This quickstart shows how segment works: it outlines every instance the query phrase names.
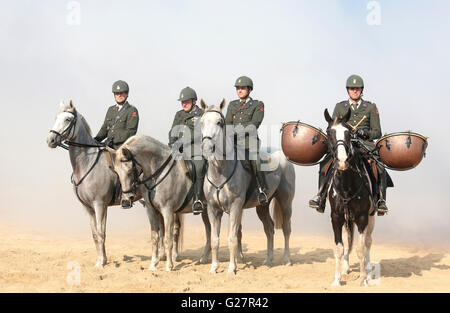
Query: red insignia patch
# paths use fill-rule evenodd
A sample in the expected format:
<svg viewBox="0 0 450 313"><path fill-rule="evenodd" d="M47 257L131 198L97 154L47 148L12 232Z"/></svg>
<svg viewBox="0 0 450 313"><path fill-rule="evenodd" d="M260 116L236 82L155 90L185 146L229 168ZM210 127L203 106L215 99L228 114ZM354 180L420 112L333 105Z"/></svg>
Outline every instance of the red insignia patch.
<svg viewBox="0 0 450 313"><path fill-rule="evenodd" d="M132 113L132 117L137 117L137 115L136 111Z"/></svg>
<svg viewBox="0 0 450 313"><path fill-rule="evenodd" d="M264 111L264 107L260 107L262 108L259 110Z"/></svg>
<svg viewBox="0 0 450 313"><path fill-rule="evenodd" d="M376 114L379 114L379 112L377 108L376 110Z"/></svg>

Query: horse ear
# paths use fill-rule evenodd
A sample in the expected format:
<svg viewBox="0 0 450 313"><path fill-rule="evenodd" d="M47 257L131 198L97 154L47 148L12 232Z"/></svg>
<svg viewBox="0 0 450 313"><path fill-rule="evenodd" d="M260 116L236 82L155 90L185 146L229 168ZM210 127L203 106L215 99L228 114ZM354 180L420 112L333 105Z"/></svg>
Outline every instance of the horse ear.
<svg viewBox="0 0 450 313"><path fill-rule="evenodd" d="M350 118L351 114L351 112L350 107L347 112L344 116L341 121L342 121L343 124L347 123Z"/></svg>
<svg viewBox="0 0 450 313"><path fill-rule="evenodd" d="M220 104L220 110L222 111L225 106L226 102L224 98L223 98Z"/></svg>
<svg viewBox="0 0 450 313"><path fill-rule="evenodd" d="M200 102L201 108L204 110L206 110L206 105L203 99L201 99Z"/></svg>
<svg viewBox="0 0 450 313"><path fill-rule="evenodd" d="M74 108L73 103L71 98L69 105L71 109Z"/></svg>
<svg viewBox="0 0 450 313"><path fill-rule="evenodd" d="M131 153L126 147L122 147L122 153L125 157L128 160L132 158L132 154Z"/></svg>
<svg viewBox="0 0 450 313"><path fill-rule="evenodd" d="M324 116L327 122L330 124L334 121L333 120L330 115L327 108L326 110L325 108L324 115Z"/></svg>

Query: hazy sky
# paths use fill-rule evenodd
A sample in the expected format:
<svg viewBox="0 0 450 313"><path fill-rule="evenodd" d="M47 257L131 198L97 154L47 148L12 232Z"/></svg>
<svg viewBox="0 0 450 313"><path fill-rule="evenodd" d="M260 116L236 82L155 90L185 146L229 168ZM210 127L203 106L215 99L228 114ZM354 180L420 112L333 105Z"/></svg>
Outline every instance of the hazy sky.
<svg viewBox="0 0 450 313"><path fill-rule="evenodd" d="M3 99L0 136L4 148L1 158L0 218L5 221L56 230L88 232L88 219L73 193L70 181L71 168L67 151L48 149L45 139L53 123L60 99L72 99L95 133L99 130L108 106L113 104L111 84L121 78L130 84L130 102L138 108L141 117L138 133L152 136L165 142L174 114L180 107L177 97L183 87L191 85L208 104L218 104L223 97L229 101L236 98L233 83L238 76L247 75L253 79L255 86L252 96L265 102L265 127L279 128L282 122L298 119L324 129L323 110L346 98L345 79L355 72L365 79L365 99L375 102L379 108L383 133L411 130L430 137L427 156L416 169L405 172L390 172L397 187L388 191L389 216L378 218L374 236L432 242L450 242L449 149L447 137L449 133L450 65L449 19L450 5L449 1L378 1L379 11L366 1L256 1L77 1L74 6L68 1L21 1L0 2L0 42L2 49L0 60L0 89ZM296 167L297 183L293 221L293 232L331 233L329 214L319 215L306 204L316 191L318 167ZM128 211L115 207L110 209L108 225L110 231L148 227L144 211L139 205ZM262 229L253 209L245 213L244 228ZM266 144L279 145L279 134L275 133L268 144L267 132L260 134ZM190 216L187 225L199 223L200 217ZM372 26L370 21L381 22Z"/></svg>

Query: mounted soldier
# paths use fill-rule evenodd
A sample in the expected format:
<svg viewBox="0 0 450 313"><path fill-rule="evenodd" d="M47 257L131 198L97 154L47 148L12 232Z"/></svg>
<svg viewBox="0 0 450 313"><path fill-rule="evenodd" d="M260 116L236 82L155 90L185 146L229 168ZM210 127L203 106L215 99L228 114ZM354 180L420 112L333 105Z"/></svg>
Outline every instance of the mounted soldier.
<svg viewBox="0 0 450 313"><path fill-rule="evenodd" d="M363 79L357 75L352 75L347 79L346 86L349 99L336 104L332 117L334 119L340 116L344 116L350 108L351 114L347 124L353 132L355 136L361 139L365 147L372 151L371 156L375 158L376 167L378 174L378 181L376 182L375 174L368 162L364 162L371 178L372 184L378 199L376 206L379 215L383 215L388 212L386 201L386 188L393 186L392 182L374 149L376 148L373 140L380 138L382 134L381 130L379 112L376 105L373 103L362 99L364 87ZM323 213L325 208L327 193L329 186L329 182L332 170L328 170L331 157L329 154L320 164L319 179L319 191L315 198L309 201L309 206L317 210L318 212Z"/></svg>
<svg viewBox="0 0 450 313"><path fill-rule="evenodd" d="M188 147L187 151L182 151L185 157L185 161L191 161L194 166L195 170L194 200L192 210L195 215L200 214L206 207L206 201L204 196L203 187L205 172L205 165L206 161L203 159L201 147L201 137L200 128L198 127L203 110L196 105L197 97L195 90L189 87L187 87L181 90L178 101L181 101L182 109L178 111L175 115L169 135L169 146L172 147L178 141L183 144L183 146ZM177 126L186 126L189 130L190 137L186 136L184 131L177 131L180 130Z"/></svg>
<svg viewBox="0 0 450 313"><path fill-rule="evenodd" d="M105 138L105 144L114 149L118 149L122 143L123 143L130 137L136 134L138 128L139 118L138 112L136 108L130 104L129 104L127 100L129 92L129 85L124 81L119 80L113 84L112 89L116 103L115 105L109 107L103 124L97 135L94 139L99 142L103 141Z"/></svg>
<svg viewBox="0 0 450 313"><path fill-rule="evenodd" d="M240 136L235 136L237 140L235 142L238 146L243 145L245 150L245 163L250 165L251 171L256 175L256 181L259 193L258 200L260 204L264 204L268 203L267 192L267 186L264 173L260 169L260 160L259 151L260 141L257 135L257 130L261 124L264 117L264 102L250 98L250 94L253 89L253 82L249 77L243 76L237 79L234 85L239 99L230 102L228 106L225 121L226 125L238 126L242 126L246 128L249 126L254 126L256 134L245 132L244 142L240 142L238 138ZM250 147L250 136L256 136L256 147Z"/></svg>

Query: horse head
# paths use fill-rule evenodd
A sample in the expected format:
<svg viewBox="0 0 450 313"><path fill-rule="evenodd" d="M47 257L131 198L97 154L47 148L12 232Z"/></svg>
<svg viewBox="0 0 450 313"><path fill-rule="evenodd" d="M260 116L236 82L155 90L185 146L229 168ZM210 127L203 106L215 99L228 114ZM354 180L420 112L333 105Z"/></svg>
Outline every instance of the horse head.
<svg viewBox="0 0 450 313"><path fill-rule="evenodd" d="M50 148L55 148L60 145L64 141L73 140L76 135L76 127L78 116L71 99L70 102L67 106L63 101L61 101L59 111L56 117L55 123L50 132L47 138L47 143Z"/></svg>
<svg viewBox="0 0 450 313"><path fill-rule="evenodd" d="M118 150L108 149L115 157L114 167L114 171L118 174L122 190L121 205L122 207L127 208L131 207L134 200L136 196L137 191L138 171L137 166L139 165L134 157L132 153L124 144Z"/></svg>
<svg viewBox="0 0 450 313"><path fill-rule="evenodd" d="M222 100L219 106L207 106L202 98L200 102L201 107L204 111L201 120L202 148L202 153L205 158L209 160L213 158L216 151L217 145L219 143L223 143L224 130L225 124L225 118L222 112L225 105L225 99Z"/></svg>
<svg viewBox="0 0 450 313"><path fill-rule="evenodd" d="M328 146L331 153L334 159L337 163L337 169L341 171L347 170L349 166L348 160L353 153L353 148L351 142L350 130L347 125L347 123L350 117L351 113L350 108L344 116L338 116L332 119L327 109L324 112L325 119L328 123L327 131L328 141Z"/></svg>

